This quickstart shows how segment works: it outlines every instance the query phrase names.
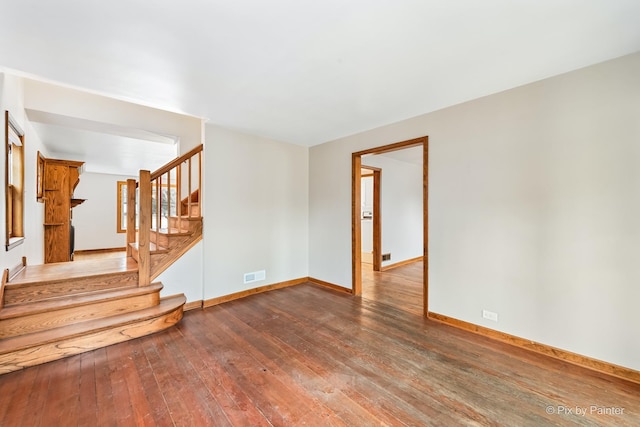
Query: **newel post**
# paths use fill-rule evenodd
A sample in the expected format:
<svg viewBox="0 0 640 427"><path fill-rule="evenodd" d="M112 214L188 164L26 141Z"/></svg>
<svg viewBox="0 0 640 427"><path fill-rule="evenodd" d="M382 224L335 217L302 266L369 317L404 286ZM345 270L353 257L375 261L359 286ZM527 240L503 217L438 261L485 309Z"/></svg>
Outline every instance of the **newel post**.
<svg viewBox="0 0 640 427"><path fill-rule="evenodd" d="M126 245L127 257L132 257L132 249L131 244L136 242L136 180L132 179L127 179L127 219L126 228L127 226Z"/></svg>
<svg viewBox="0 0 640 427"><path fill-rule="evenodd" d="M141 170L139 182L139 204L140 214L138 238L138 258L139 286L148 286L150 282L150 233L152 221L152 189L150 172L145 170Z"/></svg>

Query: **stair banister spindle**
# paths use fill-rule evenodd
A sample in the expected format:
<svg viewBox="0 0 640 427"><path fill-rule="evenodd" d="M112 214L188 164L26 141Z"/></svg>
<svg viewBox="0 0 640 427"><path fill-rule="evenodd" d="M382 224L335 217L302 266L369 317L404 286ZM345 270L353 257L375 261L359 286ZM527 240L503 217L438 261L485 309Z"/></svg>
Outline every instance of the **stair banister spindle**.
<svg viewBox="0 0 640 427"><path fill-rule="evenodd" d="M201 202L202 190L201 192L202 186L202 150L198 152L198 197L199 195L198 204L198 216L202 216L202 206Z"/></svg>
<svg viewBox="0 0 640 427"><path fill-rule="evenodd" d="M167 182L166 187L167 193L166 191L167 197L167 206L166 213L164 210L162 215L167 217L163 219L167 222L167 233L171 234L171 228L169 227L168 220L171 215L171 210L172 198L171 194L172 180L172 173L171 173L173 169L170 169L167 173Z"/></svg>
<svg viewBox="0 0 640 427"><path fill-rule="evenodd" d="M131 256L138 261L139 286L148 286L166 267L168 262L172 264L175 250L182 252L183 248L172 246L165 237L172 237L171 242L182 242L191 247L202 234L202 224L200 203L202 180L203 146L199 145L182 156L173 160L152 173L148 171L140 171L140 182L127 183L130 210L127 214L127 239L131 239L129 232L137 234L138 250L135 249L135 244L131 244ZM168 198L166 212L163 208L164 197ZM138 216L135 215L136 198L139 206ZM163 185L167 185L167 195L163 195ZM171 185L176 185L175 194L171 193ZM166 216L166 230L161 227ZM157 247L153 248L153 264L151 250L154 242ZM177 217L177 221L170 217L173 213ZM188 169L188 176L186 182L184 175ZM186 189L188 189L188 195L184 195ZM195 155L199 156L196 164ZM187 167L182 166L186 161ZM172 208L171 203L176 203ZM138 185L138 191L134 188Z"/></svg>
<svg viewBox="0 0 640 427"><path fill-rule="evenodd" d="M160 228L161 221L162 199L162 193L161 189L163 184L162 175L156 180L156 222L155 229L157 232Z"/></svg>
<svg viewBox="0 0 640 427"><path fill-rule="evenodd" d="M177 221L178 226L178 230L182 230L182 218L180 210L181 210L181 206L180 206L182 198L181 194L182 178L182 169L180 163L176 168L176 190L175 211L175 215L178 220Z"/></svg>
<svg viewBox="0 0 640 427"><path fill-rule="evenodd" d="M191 218L192 202L192 196L191 196L193 191L192 188L192 160L191 156L188 160L188 193L187 212L188 217Z"/></svg>
<svg viewBox="0 0 640 427"><path fill-rule="evenodd" d="M132 256L132 252L131 243L135 243L136 239L136 188L137 184L135 179L127 179L127 221L126 225L127 229L127 257Z"/></svg>
<svg viewBox="0 0 640 427"><path fill-rule="evenodd" d="M163 220L164 212L163 208L163 204L166 203L165 199L165 195L163 191L164 187L169 185L166 181L166 174L160 178L161 182L159 190L160 197L159 214L159 221L157 225L158 230L162 229Z"/></svg>

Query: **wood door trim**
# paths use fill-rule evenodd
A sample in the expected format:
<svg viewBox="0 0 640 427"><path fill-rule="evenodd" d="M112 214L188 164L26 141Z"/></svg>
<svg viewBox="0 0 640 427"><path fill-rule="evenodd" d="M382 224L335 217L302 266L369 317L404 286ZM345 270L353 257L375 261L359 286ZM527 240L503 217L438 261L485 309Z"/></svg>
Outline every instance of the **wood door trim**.
<svg viewBox="0 0 640 427"><path fill-rule="evenodd" d="M373 271L381 271L382 262L381 229L382 225L381 210L381 170L373 170L374 177L373 180Z"/></svg>
<svg viewBox="0 0 640 427"><path fill-rule="evenodd" d="M352 291L353 295L361 295L362 291L362 271L361 264L362 260L361 247L361 223L360 219L361 203L361 156L354 152L352 155L352 240Z"/></svg>
<svg viewBox="0 0 640 427"><path fill-rule="evenodd" d="M368 149L353 153L354 156L360 156L368 154L380 154L388 152L395 151L402 149L409 148L421 145L428 143L428 136L423 136L425 137L421 137L409 140Z"/></svg>
<svg viewBox="0 0 640 427"><path fill-rule="evenodd" d="M352 153L352 291L354 295L362 295L361 238L360 210L361 204L361 180L362 156L368 154L379 154L417 146L423 146L423 261L423 313L426 318L428 311L428 135L418 138L360 151Z"/></svg>

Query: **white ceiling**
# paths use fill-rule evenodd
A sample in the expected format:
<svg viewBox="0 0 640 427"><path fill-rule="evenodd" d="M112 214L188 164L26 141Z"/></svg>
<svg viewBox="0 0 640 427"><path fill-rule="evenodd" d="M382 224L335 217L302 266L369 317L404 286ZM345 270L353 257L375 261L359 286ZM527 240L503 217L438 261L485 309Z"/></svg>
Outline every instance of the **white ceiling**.
<svg viewBox="0 0 640 427"><path fill-rule="evenodd" d="M262 1L252 0L162 0L60 1L21 0L3 2L0 18L0 65L29 75L168 110L202 117L222 126L301 145L317 144L640 50L640 0L280 0Z"/></svg>
<svg viewBox="0 0 640 427"><path fill-rule="evenodd" d="M154 171L177 156L177 142L175 138L139 129L125 127L34 110L26 109L27 115L35 130L43 143L47 148L47 155L51 158L85 161L85 172L103 173L136 177L141 169Z"/></svg>

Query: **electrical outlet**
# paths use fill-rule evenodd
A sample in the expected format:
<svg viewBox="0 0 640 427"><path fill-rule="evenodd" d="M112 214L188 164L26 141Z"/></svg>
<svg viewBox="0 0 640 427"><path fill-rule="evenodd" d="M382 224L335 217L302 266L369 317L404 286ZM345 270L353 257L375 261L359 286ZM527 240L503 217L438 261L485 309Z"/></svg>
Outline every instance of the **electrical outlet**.
<svg viewBox="0 0 640 427"><path fill-rule="evenodd" d="M497 313L486 310L482 310L482 317L486 319L491 320L495 322L498 322L498 315Z"/></svg>

